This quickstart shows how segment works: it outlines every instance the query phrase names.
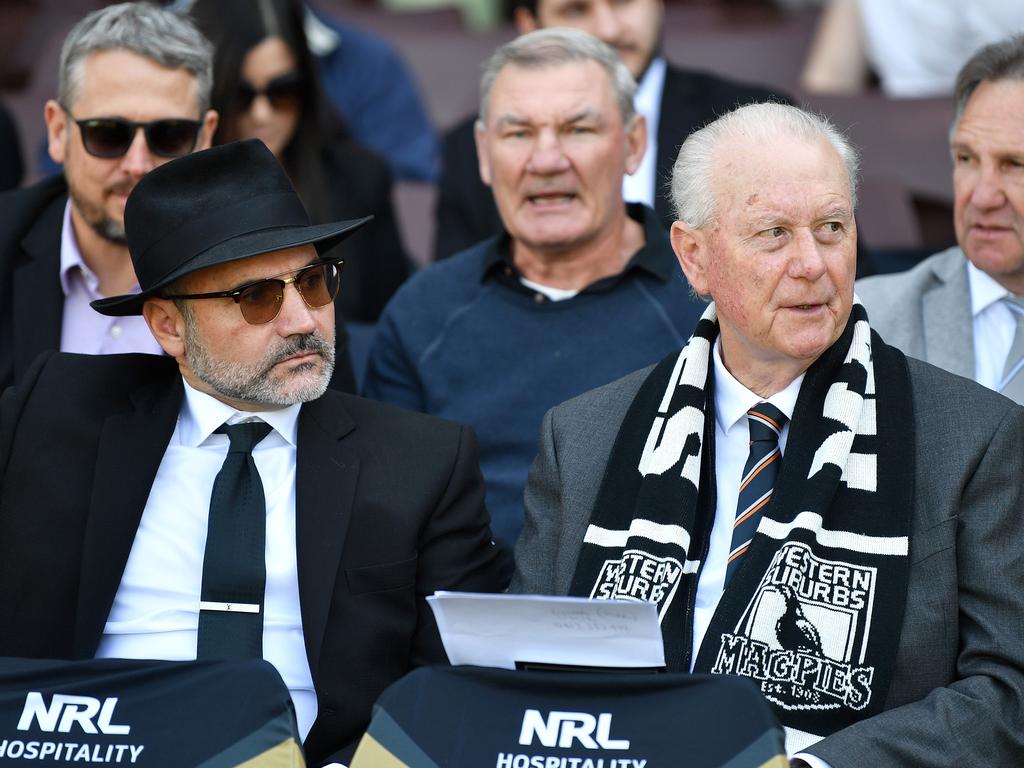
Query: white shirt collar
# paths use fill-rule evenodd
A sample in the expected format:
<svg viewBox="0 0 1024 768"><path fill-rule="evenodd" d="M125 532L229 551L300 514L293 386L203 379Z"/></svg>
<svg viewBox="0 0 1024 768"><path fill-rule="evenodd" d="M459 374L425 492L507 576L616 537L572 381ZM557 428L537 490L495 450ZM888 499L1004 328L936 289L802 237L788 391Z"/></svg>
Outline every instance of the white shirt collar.
<svg viewBox="0 0 1024 768"><path fill-rule="evenodd" d="M185 393L178 424L178 437L183 445L197 447L213 434L220 426L226 423L234 424L257 419L264 421L287 442L293 446L297 446L297 421L301 403L274 410L249 412L240 411L217 399L192 387L183 379Z"/></svg>
<svg viewBox="0 0 1024 768"><path fill-rule="evenodd" d="M729 372L722 359L720 350L721 338L719 337L713 348L714 373L715 377L715 407L716 421L722 432L727 432L739 421L746 418L747 411L756 404L766 400L779 409L791 422L799 392L805 373L799 376L784 389L765 399L748 389Z"/></svg>
<svg viewBox="0 0 1024 768"><path fill-rule="evenodd" d="M1008 291L989 275L975 266L971 262L967 261L968 278L972 309L972 316L976 317L989 307L1007 296L1012 295Z"/></svg>
<svg viewBox="0 0 1024 768"><path fill-rule="evenodd" d="M639 83L634 99L634 108L648 119L648 133L657 133L657 119L660 115L660 101L663 90L667 66L666 60L659 55L650 62Z"/></svg>

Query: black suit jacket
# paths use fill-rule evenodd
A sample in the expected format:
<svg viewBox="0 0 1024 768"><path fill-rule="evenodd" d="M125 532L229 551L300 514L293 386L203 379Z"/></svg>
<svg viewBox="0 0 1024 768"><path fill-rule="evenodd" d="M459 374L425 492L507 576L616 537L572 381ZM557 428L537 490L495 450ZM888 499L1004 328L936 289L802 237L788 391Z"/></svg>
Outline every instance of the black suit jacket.
<svg viewBox="0 0 1024 768"><path fill-rule="evenodd" d="M495 591L503 588L485 509L475 436L469 428L330 390L321 399L303 405L298 422L296 513L298 578L305 645L318 700L318 717L304 745L310 765L348 755L369 720L372 704L383 689L414 666L446 660L425 596L439 589ZM0 401L0 656L84 659L95 655L160 461L175 427L184 391L173 359L147 355L96 356L49 354L39 360L19 387L8 390Z"/></svg>
<svg viewBox="0 0 1024 768"><path fill-rule="evenodd" d="M684 70L669 64L666 71L657 135L656 182L658 186L654 208L662 222L669 227L675 218L666 188L679 147L689 134L737 106L758 101L773 100L789 103L787 96L763 88L722 78L708 73ZM435 258L445 258L502 231L502 224L491 192L480 178L474 136L475 116L471 116L444 135L442 148L443 166L437 206L437 228L434 247Z"/></svg>
<svg viewBox="0 0 1024 768"><path fill-rule="evenodd" d="M62 222L68 195L67 187L62 174L44 180L33 186L0 194L0 390L21 380L31 364L41 352L60 349L64 296L59 277ZM355 378L348 350L348 335L343 321L339 296L336 306L336 368L331 383L332 388L353 393L356 389Z"/></svg>

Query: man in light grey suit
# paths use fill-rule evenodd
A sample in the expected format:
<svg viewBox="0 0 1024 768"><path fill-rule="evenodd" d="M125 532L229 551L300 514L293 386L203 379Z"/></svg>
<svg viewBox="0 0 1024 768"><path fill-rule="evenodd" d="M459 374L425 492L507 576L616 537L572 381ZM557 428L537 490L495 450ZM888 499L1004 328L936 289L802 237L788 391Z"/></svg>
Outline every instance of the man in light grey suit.
<svg viewBox="0 0 1024 768"><path fill-rule="evenodd" d="M713 300L684 350L665 361L562 404L546 414L525 497L526 524L518 545L512 591L647 600L657 603L670 670L744 675L756 681L785 727L792 766L830 767L1024 765L1024 589L1022 490L1024 409L975 383L905 356L871 330L864 308L854 300L856 157L846 140L824 120L786 105L762 104L739 108L686 139L675 165L672 188L680 219L672 227L673 248L692 287Z"/></svg>
<svg viewBox="0 0 1024 768"><path fill-rule="evenodd" d="M958 246L934 255L907 272L864 279L856 285L857 294L866 307L873 327L889 342L911 355L1000 391L1020 403L1024 403L1024 364L1024 309L1012 299L1024 296L1024 130L1024 34L979 50L963 67L958 77L955 93L956 110L951 137L954 195L954 221Z"/></svg>

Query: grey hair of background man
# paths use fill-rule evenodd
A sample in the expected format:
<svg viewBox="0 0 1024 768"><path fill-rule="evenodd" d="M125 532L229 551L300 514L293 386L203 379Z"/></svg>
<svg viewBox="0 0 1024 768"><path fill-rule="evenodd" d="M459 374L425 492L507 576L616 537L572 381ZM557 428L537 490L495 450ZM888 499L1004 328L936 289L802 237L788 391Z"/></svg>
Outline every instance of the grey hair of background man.
<svg viewBox="0 0 1024 768"><path fill-rule="evenodd" d="M480 122L486 124L491 89L499 73L507 66L515 66L523 69L538 70L573 63L595 62L605 70L611 83L624 126L628 126L635 117L634 97L637 89L636 81L611 47L594 37L579 30L567 28L549 28L532 32L518 37L498 48L483 66L480 88Z"/></svg>
<svg viewBox="0 0 1024 768"><path fill-rule="evenodd" d="M976 89L983 82L991 82L1005 80L1024 80L1024 34L1019 34L1005 40L987 45L978 50L964 65L959 72L954 89L954 115L950 132L951 139L958 126L968 102Z"/></svg>
<svg viewBox="0 0 1024 768"><path fill-rule="evenodd" d="M713 182L717 158L716 149L723 140L738 139L753 141L765 147L765 152L770 154L772 140L781 136L793 137L803 140L825 139L834 149L845 164L849 181L851 204L856 207L857 179L859 160L857 151L843 134L825 118L789 105L771 102L763 102L739 107L690 135L684 142L674 165L671 182L671 194L677 217L693 228L700 229L712 222L716 213Z"/></svg>
<svg viewBox="0 0 1024 768"><path fill-rule="evenodd" d="M213 75L212 71L213 47L186 17L146 2L134 2L114 5L90 13L73 27L63 44L60 57L57 98L59 103L70 109L81 91L85 59L92 53L108 50L125 50L151 60L169 69L184 69L194 76L200 117L209 109Z"/></svg>

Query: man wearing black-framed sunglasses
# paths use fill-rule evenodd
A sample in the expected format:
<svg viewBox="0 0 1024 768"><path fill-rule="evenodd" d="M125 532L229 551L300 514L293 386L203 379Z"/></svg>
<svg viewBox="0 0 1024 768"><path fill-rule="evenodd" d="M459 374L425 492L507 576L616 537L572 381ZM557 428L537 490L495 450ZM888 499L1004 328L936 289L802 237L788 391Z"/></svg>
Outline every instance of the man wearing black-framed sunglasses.
<svg viewBox="0 0 1024 768"><path fill-rule="evenodd" d="M50 158L63 165L63 173L26 189L7 193L0 203L0 388L18 381L36 355L49 348L86 353L161 352L140 318L110 319L98 314L88 304L96 299L138 289L125 241L123 217L125 199L137 182L149 171L175 157L209 146L218 117L209 107L212 76L212 48L189 20L150 3L126 3L105 8L83 18L67 35L61 54L56 98L47 102L44 110Z"/></svg>

